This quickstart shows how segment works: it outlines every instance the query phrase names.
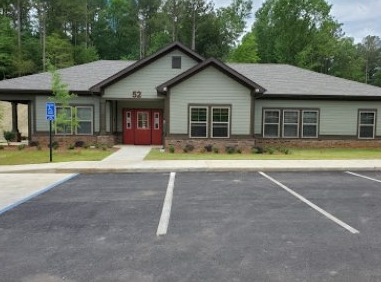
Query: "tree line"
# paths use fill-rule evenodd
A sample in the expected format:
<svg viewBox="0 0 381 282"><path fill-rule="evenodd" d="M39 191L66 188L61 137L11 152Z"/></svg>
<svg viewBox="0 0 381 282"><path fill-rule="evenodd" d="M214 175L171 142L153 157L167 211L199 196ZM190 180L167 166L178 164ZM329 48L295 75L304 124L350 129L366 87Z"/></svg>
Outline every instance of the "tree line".
<svg viewBox="0 0 381 282"><path fill-rule="evenodd" d="M47 59L57 68L67 67L100 59L117 59L136 60L151 54L173 41L179 41L205 57L215 57L224 61L250 63L285 63L332 75L381 86L381 41L379 37L370 35L357 44L342 31L344 27L331 16L331 6L324 0L266 0L255 14L255 20L250 31L245 31L246 22L252 15L252 0L232 0L228 6L216 8L211 0L19 0L0 0L0 79L5 79L45 71Z"/></svg>

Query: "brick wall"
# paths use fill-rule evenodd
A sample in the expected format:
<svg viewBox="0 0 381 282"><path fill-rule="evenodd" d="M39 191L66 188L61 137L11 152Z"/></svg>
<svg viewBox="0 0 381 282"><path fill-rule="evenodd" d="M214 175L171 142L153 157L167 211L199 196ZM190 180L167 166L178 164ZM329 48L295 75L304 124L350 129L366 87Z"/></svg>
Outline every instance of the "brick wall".
<svg viewBox="0 0 381 282"><path fill-rule="evenodd" d="M111 146L115 144L115 140L114 136L110 135L111 136L58 136L54 135L52 141L54 142L58 142L59 146L64 148L70 146L68 145L74 144L78 141L82 141L86 143L85 144L89 145L98 144L103 144ZM43 135L36 135L32 136L31 142L39 142L39 144L43 147L48 146L49 142L49 136Z"/></svg>

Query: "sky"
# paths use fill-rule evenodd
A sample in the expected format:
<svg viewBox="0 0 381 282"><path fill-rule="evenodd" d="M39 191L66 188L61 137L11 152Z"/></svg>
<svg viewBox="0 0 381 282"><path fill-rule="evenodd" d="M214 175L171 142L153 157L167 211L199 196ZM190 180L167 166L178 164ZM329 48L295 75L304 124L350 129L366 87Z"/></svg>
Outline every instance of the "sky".
<svg viewBox="0 0 381 282"><path fill-rule="evenodd" d="M356 43L361 42L363 38L369 35L379 36L381 39L381 0L325 0L332 5L331 14L336 21L343 24L342 29L346 37L353 37ZM262 5L265 0L253 0L253 17L248 22L247 30L250 30L254 19L254 14ZM229 5L232 0L213 0L216 8Z"/></svg>

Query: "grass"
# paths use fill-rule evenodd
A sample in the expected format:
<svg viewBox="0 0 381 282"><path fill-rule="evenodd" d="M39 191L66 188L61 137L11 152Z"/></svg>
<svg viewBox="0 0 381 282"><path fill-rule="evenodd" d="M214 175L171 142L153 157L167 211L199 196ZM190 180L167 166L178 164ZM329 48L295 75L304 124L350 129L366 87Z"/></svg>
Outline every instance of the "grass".
<svg viewBox="0 0 381 282"><path fill-rule="evenodd" d="M145 159L148 160L319 160L321 159L326 160L339 159L337 160L354 159L381 159L381 149L342 149L337 148L333 149L290 149L290 153L286 155L282 153L276 152L272 154L228 154L222 153L216 154L212 152L203 154L199 153L174 153L162 152L158 149L153 149Z"/></svg>
<svg viewBox="0 0 381 282"><path fill-rule="evenodd" d="M39 150L35 147L28 147L24 149L20 150L17 147L13 148L6 146L5 145L1 151L0 149L0 165L6 165L29 164L48 163L50 154L49 153L49 149L45 149ZM85 149L84 148L71 150L63 149L53 150L53 162L85 161L98 161L108 156L116 150L112 149L108 149L104 150L100 149Z"/></svg>

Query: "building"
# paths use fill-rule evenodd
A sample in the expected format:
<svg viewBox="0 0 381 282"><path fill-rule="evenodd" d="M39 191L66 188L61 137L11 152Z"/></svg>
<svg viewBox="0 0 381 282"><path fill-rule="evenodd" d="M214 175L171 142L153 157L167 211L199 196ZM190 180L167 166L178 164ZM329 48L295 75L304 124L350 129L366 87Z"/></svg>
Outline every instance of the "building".
<svg viewBox="0 0 381 282"><path fill-rule="evenodd" d="M153 55L138 61L107 61L103 60L59 70L62 79L70 92L77 94L66 111L71 115L76 115L80 126L76 128L69 126L64 130L56 130L54 138L58 142L74 143L81 140L87 143L157 145L164 144L182 148L188 145L201 148L208 145L220 147L233 146L249 148L253 146L312 147L336 147L340 146L363 147L377 147L381 145L381 94L381 88L313 72L292 66L279 64L226 64L212 58L206 59L178 42L174 42ZM11 102L13 110L13 130L17 132L17 104L28 104L28 137L30 141L38 141L43 144L48 142L49 123L46 119L46 105L51 94L51 73L42 73L23 77L0 81L0 100ZM57 104L57 111L64 110Z"/></svg>

